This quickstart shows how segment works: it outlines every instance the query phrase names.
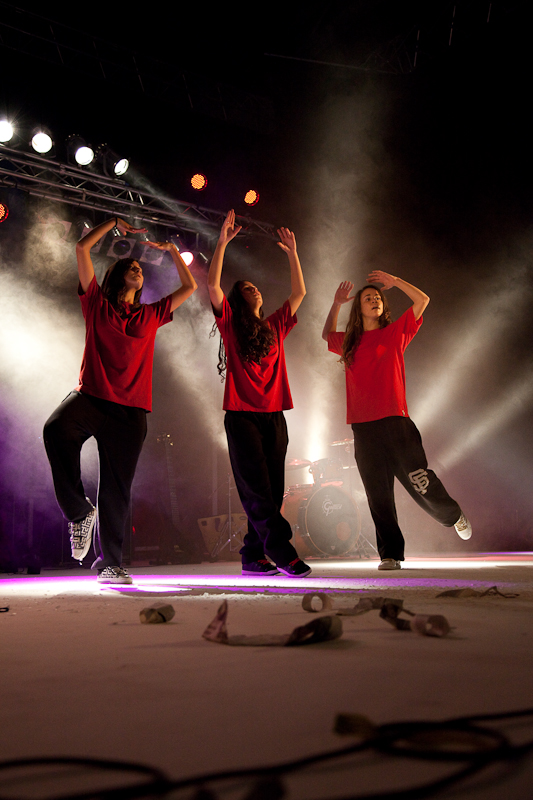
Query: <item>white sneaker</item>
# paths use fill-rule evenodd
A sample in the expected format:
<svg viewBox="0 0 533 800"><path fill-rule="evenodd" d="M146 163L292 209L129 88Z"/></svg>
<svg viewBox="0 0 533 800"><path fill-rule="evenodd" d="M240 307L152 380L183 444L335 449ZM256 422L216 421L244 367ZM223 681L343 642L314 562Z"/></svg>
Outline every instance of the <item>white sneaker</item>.
<svg viewBox="0 0 533 800"><path fill-rule="evenodd" d="M470 523L462 512L459 519L454 526L456 531L458 535L461 539L466 540L470 539L472 535L472 527Z"/></svg>
<svg viewBox="0 0 533 800"><path fill-rule="evenodd" d="M401 561L390 558L384 558L378 566L378 570L396 570L401 569Z"/></svg>

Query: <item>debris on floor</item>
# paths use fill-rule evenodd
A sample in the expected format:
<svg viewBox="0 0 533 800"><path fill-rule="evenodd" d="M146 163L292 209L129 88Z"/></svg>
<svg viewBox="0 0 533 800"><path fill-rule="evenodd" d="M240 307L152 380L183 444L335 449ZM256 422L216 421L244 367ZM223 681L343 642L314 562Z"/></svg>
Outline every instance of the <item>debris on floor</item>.
<svg viewBox="0 0 533 800"><path fill-rule="evenodd" d="M338 616L326 616L318 618L306 625L297 627L290 634L263 634L251 636L228 636L226 623L228 611L228 604L225 599L220 606L215 617L202 634L203 638L217 643L235 646L291 646L317 643L341 638L343 632L342 623Z"/></svg>
<svg viewBox="0 0 533 800"><path fill-rule="evenodd" d="M445 636L450 632L451 628L445 617L441 615L423 615L415 613L403 608L403 600L383 597L366 596L360 599L354 608L344 608L336 610L336 616L356 616L372 610L379 610L382 619L400 630L411 630L421 635L441 637ZM310 593L303 596L302 604L303 609L314 614L316 610L313 606L313 600L317 597L322 604L321 610L334 608L331 598L326 593ZM400 617L399 613L404 613L412 617L411 621Z"/></svg>
<svg viewBox="0 0 533 800"><path fill-rule="evenodd" d="M140 611L140 621L144 624L158 624L170 621L175 615L175 611L172 605L160 602L145 608Z"/></svg>
<svg viewBox="0 0 533 800"><path fill-rule="evenodd" d="M458 597L462 598L473 597L496 596L507 598L514 598L520 595L516 593L502 593L495 585L483 591L474 589L470 587L466 587L461 589L455 589L447 590L436 595L438 597Z"/></svg>

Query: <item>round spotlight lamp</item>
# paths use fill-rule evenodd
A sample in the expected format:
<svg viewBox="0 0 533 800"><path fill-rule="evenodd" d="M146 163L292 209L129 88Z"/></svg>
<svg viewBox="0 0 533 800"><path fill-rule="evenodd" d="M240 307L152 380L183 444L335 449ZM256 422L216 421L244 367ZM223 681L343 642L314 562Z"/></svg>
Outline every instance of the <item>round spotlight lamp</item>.
<svg viewBox="0 0 533 800"><path fill-rule="evenodd" d="M48 153L52 149L53 143L52 139L49 134L44 131L40 130L33 135L31 142L33 148L36 152L40 154L44 154Z"/></svg>
<svg viewBox="0 0 533 800"><path fill-rule="evenodd" d="M105 142L98 147L97 154L97 159L105 175L109 178L115 178L123 175L128 171L130 164L129 160L116 154Z"/></svg>
<svg viewBox="0 0 533 800"><path fill-rule="evenodd" d="M180 252L180 256L187 266L190 266L194 259L194 257L193 253L189 252L190 251Z"/></svg>
<svg viewBox="0 0 533 800"><path fill-rule="evenodd" d="M9 210L7 206L5 204L1 203L0 204L0 223L4 222L7 218L9 214Z"/></svg>
<svg viewBox="0 0 533 800"><path fill-rule="evenodd" d="M82 166L88 166L94 159L94 151L88 145L83 145L78 147L74 154L76 163Z"/></svg>
<svg viewBox="0 0 533 800"><path fill-rule="evenodd" d="M125 174L129 168L129 160L125 158L120 158L114 166L114 171L117 176L120 176Z"/></svg>
<svg viewBox="0 0 533 800"><path fill-rule="evenodd" d="M200 173L196 173L191 179L191 184L192 188L198 191L203 191L207 186L208 182L206 176Z"/></svg>
<svg viewBox="0 0 533 800"><path fill-rule="evenodd" d="M0 142L3 143L9 142L12 138L14 134L14 130L11 124L6 120L0 120Z"/></svg>
<svg viewBox="0 0 533 800"><path fill-rule="evenodd" d="M259 194L256 190L250 189L246 194L244 198L244 202L249 206L253 206L257 204L259 200Z"/></svg>

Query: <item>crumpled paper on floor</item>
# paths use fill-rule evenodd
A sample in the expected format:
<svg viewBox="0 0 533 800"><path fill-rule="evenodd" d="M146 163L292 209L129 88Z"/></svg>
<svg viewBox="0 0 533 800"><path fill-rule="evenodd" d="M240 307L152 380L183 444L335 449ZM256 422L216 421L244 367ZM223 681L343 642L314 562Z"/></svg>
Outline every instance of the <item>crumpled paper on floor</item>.
<svg viewBox="0 0 533 800"><path fill-rule="evenodd" d="M249 636L228 636L227 625L228 604L225 599L220 606L215 617L202 634L203 638L222 644L233 646L291 646L309 644L333 640L341 637L343 632L341 620L336 616L326 616L318 618L306 625L297 627L290 634L264 634Z"/></svg>
<svg viewBox="0 0 533 800"><path fill-rule="evenodd" d="M502 593L495 585L483 591L474 589L470 587L466 587L461 589L455 589L447 590L436 595L438 597L461 597L459 598L472 597L497 596L507 598L514 598L520 595L517 593Z"/></svg>
<svg viewBox="0 0 533 800"><path fill-rule="evenodd" d="M140 611L140 619L142 624L158 624L170 621L175 615L175 611L172 605L160 602L145 608Z"/></svg>
<svg viewBox="0 0 533 800"><path fill-rule="evenodd" d="M450 632L451 628L445 617L441 615L424 615L415 613L403 608L403 600L381 597L367 596L360 599L354 608L337 609L335 613L339 616L356 616L372 610L379 610L382 619L400 630L411 630L421 635L441 637L445 636ZM313 600L317 597L323 606L318 610L333 609L333 603L330 596L325 593L311 593L304 595L302 602L303 609L312 613L317 610L313 607ZM413 617L410 621L399 616L401 612Z"/></svg>

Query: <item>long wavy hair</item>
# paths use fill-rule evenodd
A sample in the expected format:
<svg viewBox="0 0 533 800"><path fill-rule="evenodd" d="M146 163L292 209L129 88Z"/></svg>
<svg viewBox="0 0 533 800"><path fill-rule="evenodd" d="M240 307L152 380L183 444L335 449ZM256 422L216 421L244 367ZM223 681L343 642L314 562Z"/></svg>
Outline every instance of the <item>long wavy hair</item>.
<svg viewBox="0 0 533 800"><path fill-rule="evenodd" d="M352 364L356 349L359 345L364 329L363 316L361 310L361 299L362 293L368 289L373 289L379 293L383 303L383 312L379 318L379 327L383 328L392 323L392 319L386 297L380 288L372 284L368 284L359 290L354 298L347 326L343 345L341 361L348 366Z"/></svg>
<svg viewBox="0 0 533 800"><path fill-rule="evenodd" d="M126 287L125 284L124 276L127 271L134 263L138 263L136 259L130 258L126 258L118 260L111 265L106 272L102 282L101 289L104 296L121 316L123 311L120 301L120 296ZM135 293L133 307L139 307L142 292L142 288Z"/></svg>
<svg viewBox="0 0 533 800"><path fill-rule="evenodd" d="M228 294L227 299L233 314L233 325L240 357L242 361L259 363L269 353L276 339L276 333L264 319L262 307L259 311L259 319L253 312L242 293L242 289L248 281L241 280L235 283ZM220 338L219 351L219 357L217 369L222 381L225 377L226 363L226 354L222 338Z"/></svg>

